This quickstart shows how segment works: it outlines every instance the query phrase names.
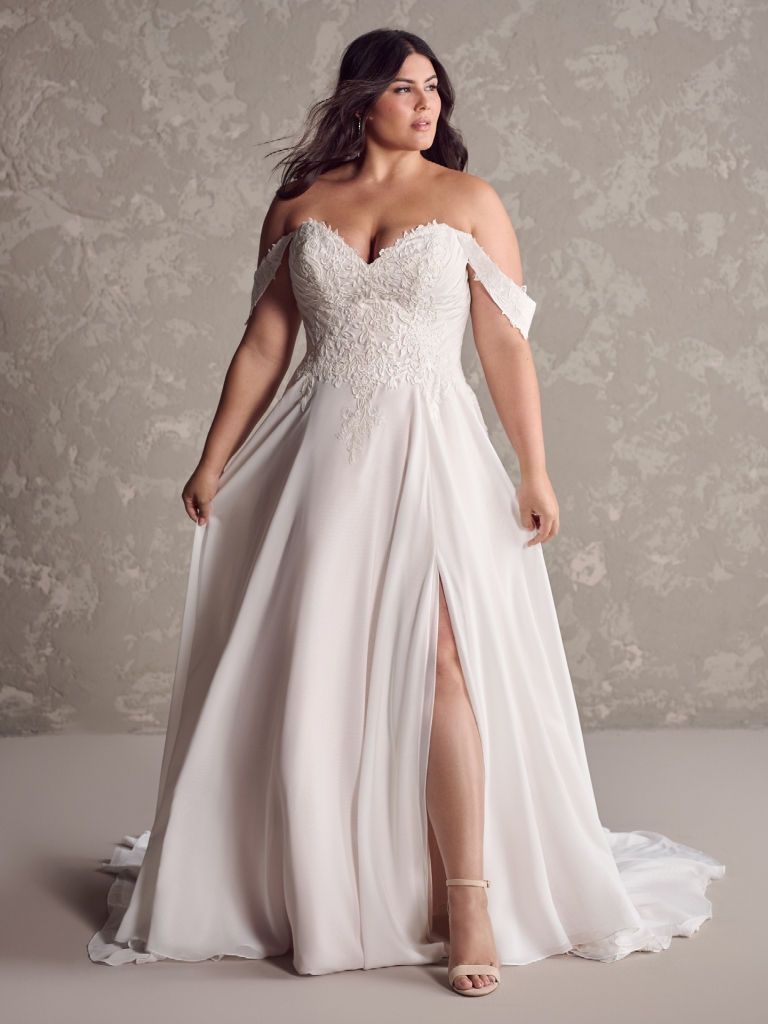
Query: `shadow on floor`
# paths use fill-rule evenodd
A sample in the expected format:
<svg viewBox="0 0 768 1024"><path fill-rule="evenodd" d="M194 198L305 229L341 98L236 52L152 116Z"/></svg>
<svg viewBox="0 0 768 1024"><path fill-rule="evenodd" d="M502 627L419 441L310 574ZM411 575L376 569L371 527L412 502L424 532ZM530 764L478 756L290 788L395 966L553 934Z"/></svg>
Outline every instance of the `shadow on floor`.
<svg viewBox="0 0 768 1024"><path fill-rule="evenodd" d="M108 917L107 895L115 876L101 871L99 862L81 858L50 858L36 862L34 873L39 884L63 906L73 912L77 918L97 932L104 924Z"/></svg>

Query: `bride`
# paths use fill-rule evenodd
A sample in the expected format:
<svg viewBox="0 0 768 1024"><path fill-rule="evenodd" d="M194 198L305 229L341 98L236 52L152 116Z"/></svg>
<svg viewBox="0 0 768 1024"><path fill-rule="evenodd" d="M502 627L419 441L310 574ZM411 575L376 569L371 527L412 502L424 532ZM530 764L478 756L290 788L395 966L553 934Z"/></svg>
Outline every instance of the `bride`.
<svg viewBox="0 0 768 1024"><path fill-rule="evenodd" d="M182 496L196 530L157 810L153 828L114 854L113 915L88 948L93 959L109 962L275 956L292 948L296 970L307 974L438 961L449 947L449 984L461 995L485 995L499 986L499 964L523 964L564 951L610 962L634 950L661 950L673 935L690 934L712 914L703 890L725 870L712 858L651 832L611 833L600 825L542 549L559 532L559 507L546 470L538 387L527 335L535 305L524 289L516 235L499 197L487 183L465 173L467 152L450 119L455 97L444 68L424 41L408 32L379 29L353 41L343 55L335 93L312 109L302 138L283 160L283 181L264 222L249 317L199 462ZM460 368L461 340L468 315L494 406L520 461L520 487L514 489L490 442L477 401ZM276 405L264 416L285 377L302 321L308 349Z"/></svg>

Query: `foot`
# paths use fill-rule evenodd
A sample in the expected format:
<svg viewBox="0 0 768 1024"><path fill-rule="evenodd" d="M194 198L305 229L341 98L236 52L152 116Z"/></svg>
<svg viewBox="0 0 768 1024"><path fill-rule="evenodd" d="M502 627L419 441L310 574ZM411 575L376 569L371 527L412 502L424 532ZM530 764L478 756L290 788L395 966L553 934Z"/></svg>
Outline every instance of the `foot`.
<svg viewBox="0 0 768 1024"><path fill-rule="evenodd" d="M450 913L450 952L448 970L460 964L487 964L499 967L491 922L487 910L487 897L485 888L473 886L450 886L448 890ZM457 976L453 983L455 988L465 990L493 985L496 979L488 975Z"/></svg>

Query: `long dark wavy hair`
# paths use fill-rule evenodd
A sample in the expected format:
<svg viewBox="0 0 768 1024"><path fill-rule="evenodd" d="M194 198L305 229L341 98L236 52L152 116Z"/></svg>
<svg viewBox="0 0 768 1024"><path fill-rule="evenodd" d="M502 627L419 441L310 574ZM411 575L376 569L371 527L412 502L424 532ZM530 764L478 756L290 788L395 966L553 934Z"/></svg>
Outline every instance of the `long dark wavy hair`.
<svg viewBox="0 0 768 1024"><path fill-rule="evenodd" d="M416 52L432 61L438 79L437 90L441 100L441 109L432 146L421 154L428 160L449 168L464 171L467 163L467 151L459 131L449 123L455 102L454 91L444 67L424 40L410 32L394 29L379 29L361 35L348 45L342 56L336 87L331 96L314 104L309 110L300 139L294 146L275 151L287 154L277 163L275 170L282 168L281 181L277 194L282 199L293 198L305 192L321 174L358 157L364 148L366 115L396 77L406 57ZM358 132L358 116L362 117L362 132Z"/></svg>

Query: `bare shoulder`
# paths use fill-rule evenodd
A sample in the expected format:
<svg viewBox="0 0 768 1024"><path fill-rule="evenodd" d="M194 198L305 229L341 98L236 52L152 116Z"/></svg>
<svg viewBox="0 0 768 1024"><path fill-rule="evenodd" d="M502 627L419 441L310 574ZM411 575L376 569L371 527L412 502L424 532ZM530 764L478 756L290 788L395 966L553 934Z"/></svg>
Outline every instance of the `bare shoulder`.
<svg viewBox="0 0 768 1024"><path fill-rule="evenodd" d="M329 200L339 202L338 187L351 179L352 171L349 163L320 174L305 191L293 198L283 199L276 194L267 213L262 231L261 249L260 256L280 238L294 230L318 210L326 207Z"/></svg>
<svg viewBox="0 0 768 1024"><path fill-rule="evenodd" d="M295 211L298 201L301 197L290 199L282 199L276 194L271 203L264 220L261 233L259 256L260 261L271 246L291 230L290 224L295 215Z"/></svg>
<svg viewBox="0 0 768 1024"><path fill-rule="evenodd" d="M440 167L440 187L447 196L464 223L467 231L473 234L480 232L487 235L489 227L503 228L514 233L508 214L498 194L492 186L482 178L463 172Z"/></svg>
<svg viewBox="0 0 768 1024"><path fill-rule="evenodd" d="M516 233L503 203L495 189L486 181L476 176L464 174L463 193L461 197L461 206L470 225L467 229L500 269L518 284L522 283L521 261Z"/></svg>
<svg viewBox="0 0 768 1024"><path fill-rule="evenodd" d="M437 164L429 163L429 174L434 197L435 191L439 197L438 206L443 209L441 217L458 229L469 232L471 228L471 199L472 187L469 174Z"/></svg>

